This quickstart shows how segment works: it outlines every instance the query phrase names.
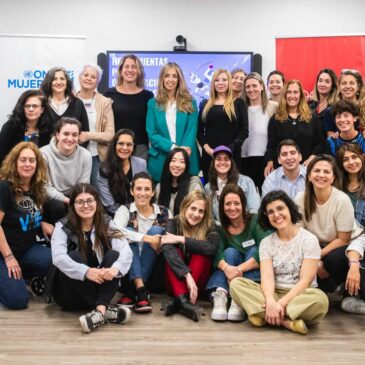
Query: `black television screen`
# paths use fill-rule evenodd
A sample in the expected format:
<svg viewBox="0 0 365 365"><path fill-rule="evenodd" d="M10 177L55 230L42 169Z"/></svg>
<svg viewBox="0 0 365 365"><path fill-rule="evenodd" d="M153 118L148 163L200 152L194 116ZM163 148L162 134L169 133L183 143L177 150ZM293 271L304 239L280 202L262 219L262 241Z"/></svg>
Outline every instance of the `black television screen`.
<svg viewBox="0 0 365 365"><path fill-rule="evenodd" d="M145 81L145 87L156 94L159 73L162 66L168 62L175 62L179 64L183 71L188 87L190 91L198 102L202 99L209 97L209 85L214 71L219 68L223 68L231 71L236 68L241 68L247 73L251 72L253 67L253 52L171 52L113 51L107 51L107 61L108 87L115 87L118 74L118 68L121 58L126 54L135 54L141 61L144 67L146 76Z"/></svg>

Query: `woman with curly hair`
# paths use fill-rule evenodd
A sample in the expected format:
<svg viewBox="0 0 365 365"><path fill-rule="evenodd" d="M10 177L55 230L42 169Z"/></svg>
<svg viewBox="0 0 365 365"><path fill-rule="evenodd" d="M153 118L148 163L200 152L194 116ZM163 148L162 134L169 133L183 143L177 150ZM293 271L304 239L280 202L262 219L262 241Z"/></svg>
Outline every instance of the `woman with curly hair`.
<svg viewBox="0 0 365 365"><path fill-rule="evenodd" d="M198 111L196 103L187 88L183 73L179 65L173 62L170 62L163 66L160 72L156 98L151 99L148 104L146 127L150 142L148 165L148 171L156 182L160 182L163 165L167 155L172 148L176 147L180 147L186 150L190 158L190 171L191 175L198 175L199 171L199 156L196 141L198 117Z"/></svg>
<svg viewBox="0 0 365 365"><path fill-rule="evenodd" d="M133 131L128 129L120 129L115 135L110 143L106 159L102 164L97 177L97 185L101 200L105 208L110 215L114 215L115 211L122 205L128 204L132 202L132 197L130 191L130 184L134 175L140 172L146 172L146 160L132 155L135 150L135 135Z"/></svg>
<svg viewBox="0 0 365 365"><path fill-rule="evenodd" d="M80 324L83 332L88 333L106 323L123 324L130 318L130 310L125 307L117 307L109 304L116 292L120 278L128 272L132 259L132 254L127 241L120 232L114 226L110 218L103 214L103 207L95 188L88 184L82 183L75 186L70 197L70 207L68 216L56 224L51 244L53 262L57 269L53 278L52 293L57 304L67 311L93 310L91 312L79 317Z"/></svg>
<svg viewBox="0 0 365 365"><path fill-rule="evenodd" d="M241 145L248 136L248 123L247 108L244 102L241 98L233 98L231 75L226 69L219 69L214 72L210 87L210 95L209 100L202 104L200 108L199 118L198 137L199 142L202 148L202 168L205 181L208 181L208 173L214 150L217 146L224 145L230 148L233 154L238 169L241 164Z"/></svg>
<svg viewBox="0 0 365 365"><path fill-rule="evenodd" d="M45 111L49 119L54 131L56 128L57 122L63 117L69 117L77 119L81 124L81 131L89 131L89 125L88 116L83 102L75 96L73 89L73 83L66 69L62 67L54 67L48 71L41 85L41 90L47 100Z"/></svg>
<svg viewBox="0 0 365 365"><path fill-rule="evenodd" d="M51 263L51 249L37 243L37 237L45 227L42 221L42 208L46 195L45 187L47 180L46 165L40 152L35 144L31 142L20 142L10 152L4 161L0 173L0 294L0 303L10 309L23 309L27 307L29 297L25 279L36 294L41 296L44 283L43 279Z"/></svg>
<svg viewBox="0 0 365 365"><path fill-rule="evenodd" d="M268 127L268 137L267 150L265 155L265 159L267 163L263 174L267 176L273 171L277 160L277 147L280 141L287 139L292 139L297 143L300 149L305 166L307 166L316 154L322 153L325 143L325 137L320 123L317 116L312 113L306 101L301 83L297 80L289 80L285 85L283 91L283 96L279 104L276 114L270 119Z"/></svg>
<svg viewBox="0 0 365 365"><path fill-rule="evenodd" d="M22 141L29 141L35 143L39 148L49 143L51 137L52 129L49 120L44 112L46 104L46 99L39 90L26 90L19 98L12 113L9 117L9 119L3 126L0 133L0 167L5 157L16 144Z"/></svg>

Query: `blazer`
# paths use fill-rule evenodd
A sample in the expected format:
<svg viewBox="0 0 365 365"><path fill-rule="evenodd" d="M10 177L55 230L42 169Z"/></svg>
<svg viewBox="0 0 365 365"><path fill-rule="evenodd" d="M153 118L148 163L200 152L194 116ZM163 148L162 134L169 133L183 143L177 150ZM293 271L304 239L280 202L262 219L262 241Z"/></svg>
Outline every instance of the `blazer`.
<svg viewBox="0 0 365 365"><path fill-rule="evenodd" d="M110 142L114 136L115 132L114 123L114 116L112 106L113 101L109 98L104 97L101 93L95 92L95 101L96 121L95 132L88 132L92 140L97 142L97 150L101 161L105 160L107 154L108 146Z"/></svg>
<svg viewBox="0 0 365 365"><path fill-rule="evenodd" d="M198 124L198 112L195 100L193 100L193 113L186 113L177 111L176 118L176 141L172 141L167 126L165 110L158 106L155 98L148 100L147 109L146 128L150 143L148 166L148 170L155 181L159 182L161 178L164 163L167 156L173 145L180 146L187 146L191 148L190 163L190 172L192 176L198 175L199 171L199 154L196 141Z"/></svg>

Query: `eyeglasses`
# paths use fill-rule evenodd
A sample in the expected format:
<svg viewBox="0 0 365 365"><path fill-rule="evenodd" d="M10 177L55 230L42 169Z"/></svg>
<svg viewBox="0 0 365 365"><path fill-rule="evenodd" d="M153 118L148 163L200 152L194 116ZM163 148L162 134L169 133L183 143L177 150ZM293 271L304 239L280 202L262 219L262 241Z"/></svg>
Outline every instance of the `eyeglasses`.
<svg viewBox="0 0 365 365"><path fill-rule="evenodd" d="M24 109L32 109L30 108L34 109L37 109L41 107L41 105L33 104L25 104L24 107Z"/></svg>
<svg viewBox="0 0 365 365"><path fill-rule="evenodd" d="M75 204L75 206L79 208L84 207L84 206L86 202L87 206L91 207L92 206L97 202L95 201L97 200L89 198L91 199L84 200L80 199L81 200L76 200L74 204Z"/></svg>
<svg viewBox="0 0 365 365"><path fill-rule="evenodd" d="M265 214L269 217L272 217L276 214L274 213L279 213L279 214L283 212L286 208L286 206L282 205L279 206L274 209L267 210Z"/></svg>
<svg viewBox="0 0 365 365"><path fill-rule="evenodd" d="M118 142L117 141L117 145L120 147L122 147L133 148L134 144L129 142L130 143Z"/></svg>

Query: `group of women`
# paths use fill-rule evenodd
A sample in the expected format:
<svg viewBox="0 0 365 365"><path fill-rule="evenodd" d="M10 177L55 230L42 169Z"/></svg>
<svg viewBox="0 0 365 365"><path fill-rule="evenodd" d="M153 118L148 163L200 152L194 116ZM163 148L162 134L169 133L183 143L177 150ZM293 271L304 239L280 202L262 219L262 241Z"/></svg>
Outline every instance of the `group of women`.
<svg viewBox="0 0 365 365"><path fill-rule="evenodd" d="M82 330L87 333L106 323L122 324L129 320L132 308L137 313L151 312L152 305L148 287L156 267L163 263L165 288L174 298L163 304L164 315L168 316L179 313L197 322L203 310L196 304L198 296L204 295L213 301L212 319L216 321L242 321L247 317L254 326L277 325L302 334L324 317L328 308L327 292L333 291L344 282L343 310L353 313L365 313L365 281L362 263L365 247L365 238L360 227L365 223L365 167L362 149L355 144L344 143L336 153L336 158L322 154L326 137L339 139L336 128L337 115L331 115L338 97L353 104L358 113L357 129L361 131L365 111L361 74L352 70L343 70L337 87L337 78L331 69L322 69L318 75L312 102L308 104L299 80L285 81L281 71L274 71L268 76L269 99L262 76L237 69L231 73L223 69L216 70L211 81L210 97L198 107L188 89L181 69L175 62L168 63L161 69L156 97L144 88L144 71L140 60L131 54L120 60L117 87L106 90L105 97L96 90L102 74L100 67L91 64L85 65L79 75L80 89L75 95L70 77L65 69L57 67L48 72L40 90L24 92L0 133L0 252L0 303L11 309L27 307L29 290L41 296L45 289L64 310L92 310L79 318ZM259 193L263 180L276 166L278 142L290 138L299 145L307 173L305 190L293 201L282 191L269 192L261 201ZM119 289L124 293L117 304L111 305L112 299ZM198 175L202 168L205 187ZM203 152L200 158L197 140Z"/></svg>

